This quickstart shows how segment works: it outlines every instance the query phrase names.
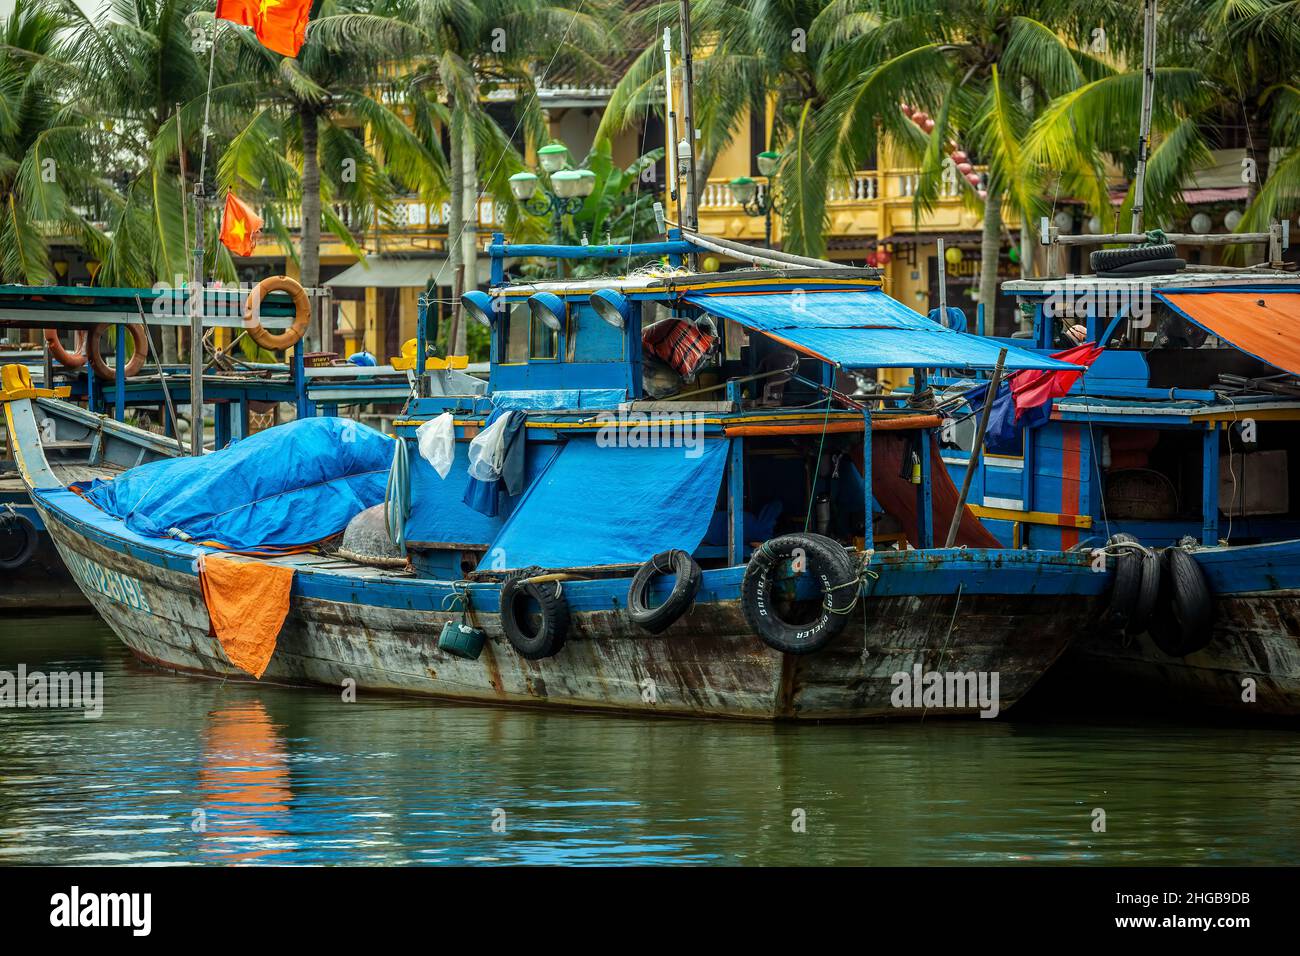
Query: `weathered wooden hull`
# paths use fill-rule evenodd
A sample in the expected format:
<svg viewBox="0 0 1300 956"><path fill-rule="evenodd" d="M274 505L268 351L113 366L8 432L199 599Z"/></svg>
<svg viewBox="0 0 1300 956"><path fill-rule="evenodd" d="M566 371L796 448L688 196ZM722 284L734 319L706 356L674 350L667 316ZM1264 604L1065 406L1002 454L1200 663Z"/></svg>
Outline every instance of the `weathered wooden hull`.
<svg viewBox="0 0 1300 956"><path fill-rule="evenodd" d="M1094 696L1107 707L1125 703L1140 707L1208 708L1251 717L1300 717L1300 591L1281 591L1256 594L1219 596L1214 639L1206 649L1182 658L1172 658L1160 651L1146 633L1126 642L1119 637L1097 633L1082 633L1057 665L1052 685L1082 701Z"/></svg>
<svg viewBox="0 0 1300 956"><path fill-rule="evenodd" d="M1283 541L1270 544L1198 549L1194 554L1214 598L1215 621L1211 643L1203 650L1179 659L1163 654L1146 633L1128 640L1093 629L1080 633L1052 674L1045 690L1067 694L1079 703L1094 700L1104 707L1127 706L1143 709L1212 709L1247 717L1300 718L1300 541Z"/></svg>
<svg viewBox="0 0 1300 956"><path fill-rule="evenodd" d="M739 575L706 571L705 592L694 611L658 637L633 629L621 610L590 608L593 585L607 592L628 582L591 581L571 584L572 623L568 643L554 659L528 662L514 652L491 609L471 616L489 639L478 661L463 661L439 651L436 639L443 623L460 615L439 610L444 592L431 586L423 603L396 596L387 606L376 600L376 584L365 586L370 600L353 602L311 596L311 586L296 587L289 614L263 681L343 687L353 681L357 690L427 696L458 701L693 716L769 719L854 719L917 716L928 708L894 706L895 675L915 671L996 672L999 711L1012 706L1060 655L1073 635L1075 617L1060 614L1060 595L913 594L865 599L838 641L821 654L792 658L769 649L750 632L736 597ZM57 544L96 608L136 657L162 667L231 679L248 679L228 663L210 627L196 575L140 556L136 547L111 548L46 513ZM972 715L982 709L973 699L968 707L929 707L930 717ZM1079 613L1089 613L1094 597L1079 596ZM114 585L97 568L133 582ZM410 592L411 579L394 578L394 586ZM922 577L922 571L908 567L896 575ZM490 606L490 591L474 603Z"/></svg>

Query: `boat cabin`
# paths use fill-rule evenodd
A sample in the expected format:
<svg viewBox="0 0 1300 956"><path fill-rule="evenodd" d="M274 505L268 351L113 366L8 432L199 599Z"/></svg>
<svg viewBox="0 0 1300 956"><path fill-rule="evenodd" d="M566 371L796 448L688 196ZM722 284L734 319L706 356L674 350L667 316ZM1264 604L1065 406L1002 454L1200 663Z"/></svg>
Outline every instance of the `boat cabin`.
<svg viewBox="0 0 1300 956"><path fill-rule="evenodd" d="M396 431L411 443L411 510L404 537L418 570L440 576L529 568L626 567L669 547L684 549L707 567L743 565L754 545L789 531L814 531L860 547L932 547L946 540L958 495L939 458L937 438L944 416L928 381L931 369L957 366L973 376L994 367L1004 346L942 326L885 295L875 270L789 268L698 275L681 267L693 246L681 239L629 247L508 246L499 235L492 244L493 287L465 295L466 310L491 330L490 384L484 396L419 396ZM503 267L506 256L620 259L662 255L667 261L620 278L508 283ZM497 487L466 486L478 469L474 438L513 412L504 440L517 458ZM419 429L446 412L455 426L450 475L443 479L418 455ZM1004 361L1008 369L1070 369L1069 365L1009 344ZM886 394L874 383L877 368L912 368L914 388ZM995 539L967 514L954 541L973 546L998 546Z"/></svg>
<svg viewBox="0 0 1300 956"><path fill-rule="evenodd" d="M1174 544L1189 537L1202 544L1245 544L1300 536L1300 473L1293 466L1300 441L1300 283L1290 271L1252 269L1191 271L1160 275L1019 280L1003 283L1003 293L1014 295L1028 323L1020 344L1041 354L1055 354L1088 341L1105 347L1086 373L1055 404L1049 422L1016 430L991 443L972 481L972 507L1003 543L1013 547L1068 548L1089 541L1101 543L1122 530L1153 546ZM974 426L961 415L944 444L944 460L955 481L963 480ZM964 387L960 377L947 375L941 385L958 390Z"/></svg>

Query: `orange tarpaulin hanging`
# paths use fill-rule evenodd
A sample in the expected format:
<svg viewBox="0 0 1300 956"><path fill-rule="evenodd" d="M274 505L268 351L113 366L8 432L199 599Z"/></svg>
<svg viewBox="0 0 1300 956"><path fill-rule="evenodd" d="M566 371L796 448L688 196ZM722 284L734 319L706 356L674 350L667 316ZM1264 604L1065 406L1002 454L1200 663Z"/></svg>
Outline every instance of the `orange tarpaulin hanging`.
<svg viewBox="0 0 1300 956"><path fill-rule="evenodd" d="M1284 371L1300 375L1300 294L1269 292L1208 292L1204 293L1160 293L1157 297L1199 326L1241 350Z"/></svg>
<svg viewBox="0 0 1300 956"><path fill-rule="evenodd" d="M232 665L257 678L262 676L275 649L278 636L288 611L294 569L259 561L234 560L205 553L200 568L201 591L211 620L211 631L219 640L226 656Z"/></svg>
<svg viewBox="0 0 1300 956"><path fill-rule="evenodd" d="M313 0L218 0L216 16L235 23L252 27L259 41L267 48L286 56L296 57L304 41L306 28Z"/></svg>
<svg viewBox="0 0 1300 956"><path fill-rule="evenodd" d="M228 193L223 216L220 240L233 254L244 257L252 255L257 241L257 236L263 225L263 220L245 203L236 197L233 193Z"/></svg>

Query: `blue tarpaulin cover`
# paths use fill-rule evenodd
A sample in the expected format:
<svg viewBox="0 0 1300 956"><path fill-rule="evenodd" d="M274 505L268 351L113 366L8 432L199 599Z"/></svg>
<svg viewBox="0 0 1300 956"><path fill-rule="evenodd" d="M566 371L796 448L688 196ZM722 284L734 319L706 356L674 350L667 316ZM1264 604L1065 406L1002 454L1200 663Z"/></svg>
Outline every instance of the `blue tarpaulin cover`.
<svg viewBox="0 0 1300 956"><path fill-rule="evenodd" d="M94 480L86 494L91 501L141 535L177 537L173 528L196 542L213 541L233 550L251 550L263 547L291 547L316 542L343 530L354 515L383 501L394 448L393 440L372 428L348 419L324 417L303 419L264 430L212 454L154 461L129 470L109 481Z"/></svg>
<svg viewBox="0 0 1300 956"><path fill-rule="evenodd" d="M847 368L925 368L948 367L993 368L1003 344L952 330L920 314L878 290L795 290L774 293L752 294L686 294L686 301L716 316L732 320L785 341L797 349ZM1004 368L1065 370L1074 366L1010 345Z"/></svg>
<svg viewBox="0 0 1300 956"><path fill-rule="evenodd" d="M488 552L483 565L502 570L536 566L555 569L641 563L660 551L676 548L692 553L699 547L712 519L730 444L727 440L710 439L695 448L600 446L594 439L580 438L569 440L549 467L527 491Z"/></svg>
<svg viewBox="0 0 1300 956"><path fill-rule="evenodd" d="M496 490L498 514L491 517L467 505L463 500L468 478L468 442L458 441L455 445L452 467L446 478L441 478L429 463L419 456L412 446L410 459L412 511L406 522L407 545L419 546L446 545L485 547L494 541L508 516L523 496L512 496ZM525 482L532 482L546 467L558 449L556 444L529 441L525 454Z"/></svg>

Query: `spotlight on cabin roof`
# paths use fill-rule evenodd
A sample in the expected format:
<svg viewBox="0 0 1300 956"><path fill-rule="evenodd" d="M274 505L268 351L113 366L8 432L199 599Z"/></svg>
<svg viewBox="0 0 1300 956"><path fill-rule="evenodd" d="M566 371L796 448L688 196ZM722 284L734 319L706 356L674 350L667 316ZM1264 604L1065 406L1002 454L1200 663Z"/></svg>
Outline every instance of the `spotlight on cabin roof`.
<svg viewBox="0 0 1300 956"><path fill-rule="evenodd" d="M620 330L624 328L629 312L629 304L626 296L612 289L601 289L592 293L589 300L593 309L598 316L611 325Z"/></svg>
<svg viewBox="0 0 1300 956"><path fill-rule="evenodd" d="M480 290L472 290L461 296L461 303L468 315L476 321L485 326L491 326L491 318L494 313L494 300L489 294Z"/></svg>
<svg viewBox="0 0 1300 956"><path fill-rule="evenodd" d="M551 293L539 292L529 297L528 302L532 316L549 328L558 331L562 328L565 315L565 303L561 298Z"/></svg>
<svg viewBox="0 0 1300 956"><path fill-rule="evenodd" d="M563 143L553 142L537 150L538 162L547 173L555 173L561 170L567 165L569 156L568 148Z"/></svg>

